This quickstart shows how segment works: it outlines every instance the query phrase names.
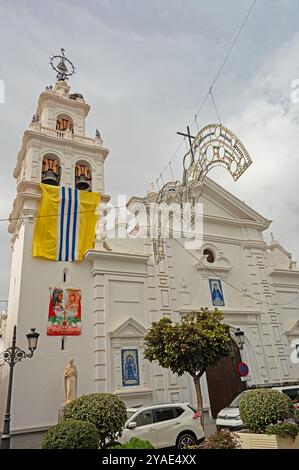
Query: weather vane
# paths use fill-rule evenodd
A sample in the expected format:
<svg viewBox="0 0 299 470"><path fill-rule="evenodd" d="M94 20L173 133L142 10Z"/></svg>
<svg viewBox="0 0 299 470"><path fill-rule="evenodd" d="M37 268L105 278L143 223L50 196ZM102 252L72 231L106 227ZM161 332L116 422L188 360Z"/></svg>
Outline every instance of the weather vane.
<svg viewBox="0 0 299 470"><path fill-rule="evenodd" d="M75 73L75 68L73 64L65 55L65 49L61 48L61 55L53 55L50 59L50 63L52 67L57 73L57 79L60 80L65 80L69 77Z"/></svg>

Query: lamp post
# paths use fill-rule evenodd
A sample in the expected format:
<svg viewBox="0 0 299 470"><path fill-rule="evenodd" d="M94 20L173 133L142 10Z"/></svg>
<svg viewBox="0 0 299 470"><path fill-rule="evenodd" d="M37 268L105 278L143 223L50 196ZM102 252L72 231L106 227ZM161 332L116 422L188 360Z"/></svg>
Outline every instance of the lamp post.
<svg viewBox="0 0 299 470"><path fill-rule="evenodd" d="M2 358L5 362L9 364L10 369L9 374L9 378L7 398L6 409L4 421L3 431L1 439L1 449L10 449L10 414L12 389L13 375L14 367L16 363L21 361L25 358L31 358L33 355L35 348L36 350L39 334L35 330L35 328L31 328L31 331L26 335L28 343L29 354L22 350L16 346L16 326L14 326L13 332L12 345L0 354L0 358Z"/></svg>
<svg viewBox="0 0 299 470"><path fill-rule="evenodd" d="M237 343L240 350L243 350L244 345L245 341L245 335L243 331L238 328L237 328L234 334L237 338Z"/></svg>

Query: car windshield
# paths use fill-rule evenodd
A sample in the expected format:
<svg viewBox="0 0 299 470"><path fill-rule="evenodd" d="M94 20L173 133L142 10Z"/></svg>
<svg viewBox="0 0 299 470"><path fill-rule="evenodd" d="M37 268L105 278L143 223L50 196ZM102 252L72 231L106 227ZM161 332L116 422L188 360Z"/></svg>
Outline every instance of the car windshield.
<svg viewBox="0 0 299 470"><path fill-rule="evenodd" d="M130 419L133 415L133 413L134 415L136 411L133 411L127 410L127 419Z"/></svg>
<svg viewBox="0 0 299 470"><path fill-rule="evenodd" d="M228 408L236 408L240 405L239 404L240 399L244 392L241 392L228 406Z"/></svg>

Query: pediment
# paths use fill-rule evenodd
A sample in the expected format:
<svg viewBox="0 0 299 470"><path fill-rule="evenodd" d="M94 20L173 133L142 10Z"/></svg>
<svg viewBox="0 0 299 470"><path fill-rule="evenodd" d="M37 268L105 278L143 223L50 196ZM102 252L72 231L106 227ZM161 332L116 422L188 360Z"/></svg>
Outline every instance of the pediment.
<svg viewBox="0 0 299 470"><path fill-rule="evenodd" d="M144 337L147 333L147 329L145 328L132 318L130 318L113 331L109 333L110 337L115 338L119 338L123 337L128 338L132 337L136 338L140 338Z"/></svg>
<svg viewBox="0 0 299 470"><path fill-rule="evenodd" d="M240 200L235 196L207 177L203 185L203 190L202 194L204 217L210 217L214 218L235 220L247 222L256 223L263 226L265 229L269 227L271 221L267 219L250 207L244 202Z"/></svg>
<svg viewBox="0 0 299 470"><path fill-rule="evenodd" d="M286 335L290 337L294 337L299 338L299 320L295 320L286 331Z"/></svg>

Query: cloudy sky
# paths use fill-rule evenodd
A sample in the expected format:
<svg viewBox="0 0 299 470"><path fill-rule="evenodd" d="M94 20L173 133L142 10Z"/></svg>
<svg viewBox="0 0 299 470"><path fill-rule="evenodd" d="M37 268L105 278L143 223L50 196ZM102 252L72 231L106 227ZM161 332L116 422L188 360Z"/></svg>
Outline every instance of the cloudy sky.
<svg viewBox="0 0 299 470"><path fill-rule="evenodd" d="M76 65L77 73L70 81L73 91L81 92L92 107L88 121L88 134L92 136L98 127L110 152L106 165L106 192L112 194L143 195L167 164L180 142L176 132L190 124L253 0L53 0L49 2L12 0L0 3L0 39L1 49L0 78L6 85L6 100L0 107L0 218L8 218L15 195L15 182L12 175L23 132L27 127L35 110L39 94L46 86L54 82L55 76L48 63L49 57L63 48ZM272 229L276 238L298 259L299 205L297 176L299 168L299 104L291 101L291 82L299 77L299 0L258 0L251 15L214 89L214 94L223 124L231 129L240 137L255 162L236 184L224 170L214 170L210 176L266 217L273 220ZM6 222L0 222L0 299L7 299L11 252ZM218 120L214 109L209 99L198 118L199 127ZM185 149L181 149L174 162L174 172L181 177L181 159ZM166 173L163 177L166 182L171 176Z"/></svg>

